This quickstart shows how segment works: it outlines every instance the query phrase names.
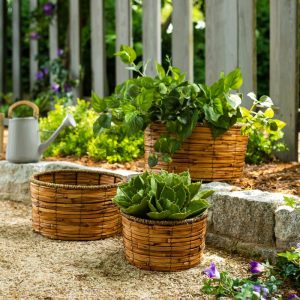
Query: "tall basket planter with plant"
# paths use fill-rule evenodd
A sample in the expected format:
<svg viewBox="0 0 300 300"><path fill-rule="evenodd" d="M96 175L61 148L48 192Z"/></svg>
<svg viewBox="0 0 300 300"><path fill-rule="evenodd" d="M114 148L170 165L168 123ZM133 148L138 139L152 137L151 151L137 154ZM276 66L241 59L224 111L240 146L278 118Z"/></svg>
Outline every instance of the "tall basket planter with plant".
<svg viewBox="0 0 300 300"><path fill-rule="evenodd" d="M151 77L146 75L147 64L135 64L136 54L132 48L123 45L117 54L122 61L130 65L128 69L135 71L139 77L130 79L115 88L115 92L110 96L102 99L93 94L92 101L94 109L101 114L94 124L94 130L96 134L112 126L123 126L128 135L141 131L145 131L145 158L150 168L164 168L177 172L190 169L192 180L226 180L239 178L242 174L247 144L247 134L254 130L273 133L280 132L285 124L278 120L273 119L272 100L266 96L262 96L258 100L252 92L247 95L254 101L250 110L241 106L243 95L237 92L243 83L241 72L238 68L226 75L221 73L220 79L210 86L203 84L196 84L185 80L185 75L177 68L172 66L169 58L166 59L169 64L167 71L158 62L156 66L157 76Z"/></svg>
<svg viewBox="0 0 300 300"><path fill-rule="evenodd" d="M139 268L150 270L163 271L178 271L187 269L196 266L200 261L204 250L207 219L207 209L209 205L205 199L210 196L213 192L209 190L200 190L201 183L191 183L191 179L188 172L177 174L162 171L159 173L145 173L135 177L128 183L121 185L118 189L117 195L112 201L121 208L125 257L129 263Z"/></svg>

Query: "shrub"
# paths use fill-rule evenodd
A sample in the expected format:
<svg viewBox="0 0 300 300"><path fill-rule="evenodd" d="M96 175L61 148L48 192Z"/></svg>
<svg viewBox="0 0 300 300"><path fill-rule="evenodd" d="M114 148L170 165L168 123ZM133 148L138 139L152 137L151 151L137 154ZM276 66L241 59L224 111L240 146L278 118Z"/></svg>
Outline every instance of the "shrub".
<svg viewBox="0 0 300 300"><path fill-rule="evenodd" d="M54 110L49 112L47 117L40 119L40 129L42 133L42 140L47 139L56 128L60 125L66 114L71 113L77 123L76 128L65 128L52 145L45 151L44 156L65 156L70 155L81 156L88 155L95 160L107 160L109 163L129 161L139 157L143 152L143 136L140 134L134 134L130 137L126 137L120 128L114 126L109 130L104 133L100 133L98 137L94 137L93 130L93 125L98 115L90 106L90 103L83 100L78 100L77 105L68 106L66 107L61 104L65 100L60 100L55 106Z"/></svg>

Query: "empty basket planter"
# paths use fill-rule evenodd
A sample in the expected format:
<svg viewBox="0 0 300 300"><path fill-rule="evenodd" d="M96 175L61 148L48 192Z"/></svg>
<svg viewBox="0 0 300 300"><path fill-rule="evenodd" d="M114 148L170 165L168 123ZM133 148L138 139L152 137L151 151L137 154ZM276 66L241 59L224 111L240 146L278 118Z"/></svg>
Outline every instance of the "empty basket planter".
<svg viewBox="0 0 300 300"><path fill-rule="evenodd" d="M180 221L161 221L142 219L130 216L121 212L122 218L124 247L125 251L125 257L130 264L142 269L160 271L181 271L196 266L200 261L204 251L205 245L205 239L207 220L207 212L197 217Z"/></svg>
<svg viewBox="0 0 300 300"><path fill-rule="evenodd" d="M125 177L119 175L108 173L95 171L73 170L58 170L40 173L33 175L30 181L30 185L32 202L32 224L35 231L49 238L64 240L95 240L112 236L120 232L121 228L121 219L119 209L113 204L111 200L115 195L118 184L125 181Z"/></svg>

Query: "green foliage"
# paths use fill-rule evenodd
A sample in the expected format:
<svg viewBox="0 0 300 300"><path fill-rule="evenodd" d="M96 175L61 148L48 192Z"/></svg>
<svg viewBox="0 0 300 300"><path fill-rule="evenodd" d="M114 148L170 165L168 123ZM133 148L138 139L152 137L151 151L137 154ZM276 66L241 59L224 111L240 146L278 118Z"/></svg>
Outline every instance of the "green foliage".
<svg viewBox="0 0 300 300"><path fill-rule="evenodd" d="M122 126L126 131L128 135L138 131L143 131L151 122L160 122L166 125L167 133L159 138L155 144L156 154L149 159L152 167L157 161L158 154L166 162L171 161L171 156L179 149L181 145L191 134L197 123L207 123L212 129L215 138L230 128L237 120L241 116L239 106L241 102L241 95L232 93L233 90L239 89L242 84L242 77L239 69L235 69L227 75L221 74L221 78L211 86L195 84L185 80L185 75L177 68L171 65L171 60L167 56L168 68L164 69L162 65L156 63L156 77L150 77L146 75L146 64L141 63L135 64L136 53L132 48L122 45L120 51L115 54L125 63L129 64L128 69L135 71L139 77L130 79L115 88L115 92L109 97L101 98L93 94L92 99L93 107L100 115L94 126L95 134L101 133L103 129L110 127L110 122Z"/></svg>
<svg viewBox="0 0 300 300"><path fill-rule="evenodd" d="M131 179L129 183L124 184L118 188L117 194L112 201L119 206L124 213L135 216L157 220L181 220L202 214L210 205L205 199L214 192L210 190L204 190L200 191L201 182L191 183L191 179L188 172L184 172L180 174L169 173L164 170L159 173L150 173L146 172Z"/></svg>
<svg viewBox="0 0 300 300"><path fill-rule="evenodd" d="M249 111L245 107L241 107L242 117L239 121L242 123L247 124L242 128L243 133L248 135L249 137L248 145L246 155L246 162L254 164L257 164L269 161L273 158L273 153L288 150L282 139L284 134L282 130L286 124L282 121L274 118L275 114L272 108L273 104L272 100L267 96L263 96L257 99L255 93L249 93L248 96L254 101L252 106Z"/></svg>
<svg viewBox="0 0 300 300"><path fill-rule="evenodd" d="M290 251L283 252L278 254L279 259L277 263L277 266L281 275L282 276L286 279L290 279L290 280L296 287L300 288L300 244L296 244L298 245L295 247L291 247Z"/></svg>
<svg viewBox="0 0 300 300"><path fill-rule="evenodd" d="M285 205L289 206L295 209L296 210L300 211L300 199L298 198L296 198L284 196L284 199Z"/></svg>
<svg viewBox="0 0 300 300"><path fill-rule="evenodd" d="M219 276L210 278L205 280L203 285L201 289L202 292L208 295L215 295L217 299L221 299L224 297L230 297L230 299L241 300L247 299L252 300L275 299L282 299L282 296L279 291L279 287L282 285L282 281L276 276L272 266L271 267L268 263L263 265L267 271L261 277L261 274L252 274L245 278L237 278L233 277L226 272L220 272Z"/></svg>
<svg viewBox="0 0 300 300"><path fill-rule="evenodd" d="M108 131L95 137L93 133L93 124L97 118L97 113L91 108L89 103L79 99L77 105L69 106L65 106L61 103L57 103L54 110L49 112L47 118L40 118L40 128L42 132L42 139L44 140L50 136L53 131L57 128L68 113L72 114L77 124L76 128L66 128L49 147L44 154L46 156L61 156L74 155L79 156L87 155L96 160L106 160L111 163L118 162L130 161L140 156L143 151L143 136L140 134L135 134L130 137L125 136L121 128L114 126Z"/></svg>

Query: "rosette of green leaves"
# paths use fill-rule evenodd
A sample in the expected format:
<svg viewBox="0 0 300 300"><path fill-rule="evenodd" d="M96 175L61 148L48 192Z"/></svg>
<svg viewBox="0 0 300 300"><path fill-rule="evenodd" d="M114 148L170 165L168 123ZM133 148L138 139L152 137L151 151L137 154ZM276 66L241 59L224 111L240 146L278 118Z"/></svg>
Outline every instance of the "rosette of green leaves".
<svg viewBox="0 0 300 300"><path fill-rule="evenodd" d="M209 203L205 199L214 193L210 190L200 190L201 182L192 183L188 172L184 172L180 174L169 173L164 170L159 173L150 173L146 172L131 179L129 182L122 185L118 188L117 194L112 201L121 208L121 211L127 214L143 218L148 218L158 220L181 220L199 215L205 211L209 207Z"/></svg>

